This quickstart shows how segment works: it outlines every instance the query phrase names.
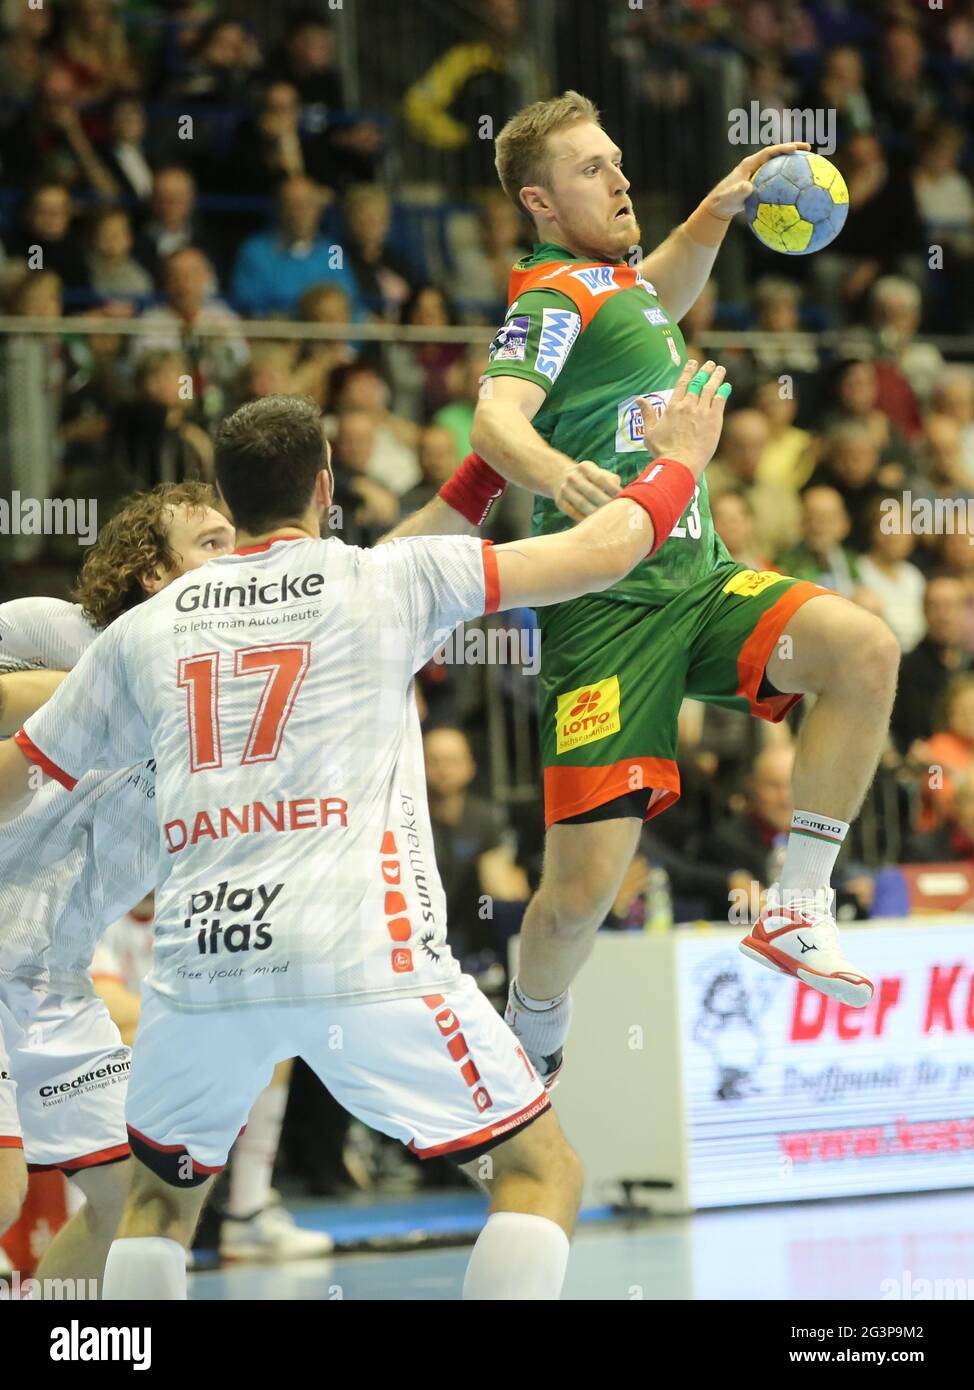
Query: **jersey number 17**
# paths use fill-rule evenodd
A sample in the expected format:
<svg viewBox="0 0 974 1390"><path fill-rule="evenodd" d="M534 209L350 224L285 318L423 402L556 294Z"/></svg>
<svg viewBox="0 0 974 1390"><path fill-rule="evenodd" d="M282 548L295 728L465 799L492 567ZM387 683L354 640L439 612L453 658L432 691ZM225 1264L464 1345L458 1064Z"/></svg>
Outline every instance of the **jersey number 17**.
<svg viewBox="0 0 974 1390"><path fill-rule="evenodd" d="M264 680L240 761L244 765L274 761L279 754L284 730L310 662L310 642L296 642L291 644L258 646L236 650L234 654L234 678L264 674ZM181 659L178 666L178 686L187 691L187 708L191 772L220 768L223 764L219 709L221 696L218 652L208 652Z"/></svg>

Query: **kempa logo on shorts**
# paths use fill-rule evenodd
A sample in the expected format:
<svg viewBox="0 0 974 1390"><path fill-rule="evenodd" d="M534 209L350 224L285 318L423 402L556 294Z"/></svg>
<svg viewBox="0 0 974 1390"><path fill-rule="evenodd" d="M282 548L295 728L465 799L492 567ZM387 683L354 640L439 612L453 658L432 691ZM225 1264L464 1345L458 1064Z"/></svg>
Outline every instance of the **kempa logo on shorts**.
<svg viewBox="0 0 974 1390"><path fill-rule="evenodd" d="M106 1327L82 1326L78 1320L72 1320L69 1325L56 1327L51 1330L50 1359L54 1361L132 1361L134 1370L147 1370L151 1365L151 1327Z"/></svg>
<svg viewBox="0 0 974 1390"><path fill-rule="evenodd" d="M602 681L578 688L559 697L556 712L556 750L559 754L618 732L621 727L619 680L616 675Z"/></svg>
<svg viewBox="0 0 974 1390"><path fill-rule="evenodd" d="M117 1062L110 1061L98 1068L75 1077L69 1082L64 1082L54 1085L41 1086L38 1093L44 1099L55 1095L78 1091L97 1081L107 1079L114 1076L129 1073L131 1060L127 1057Z"/></svg>

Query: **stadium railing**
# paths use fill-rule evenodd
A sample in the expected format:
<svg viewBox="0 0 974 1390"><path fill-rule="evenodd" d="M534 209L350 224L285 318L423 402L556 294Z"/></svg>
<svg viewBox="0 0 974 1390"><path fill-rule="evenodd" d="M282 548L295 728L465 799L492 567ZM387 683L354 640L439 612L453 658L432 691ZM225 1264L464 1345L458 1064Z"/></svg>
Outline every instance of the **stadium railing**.
<svg viewBox="0 0 974 1390"><path fill-rule="evenodd" d="M510 808L536 801L541 778L536 745L535 684L510 665L485 663L480 673L492 795ZM375 322L329 325L265 319L218 324L202 324L185 334L185 341L239 337L252 341L348 341L408 345L443 343L486 346L490 330L481 325L426 328ZM898 862L902 851L902 782L895 770L881 767L854 831L855 859L869 867ZM0 351L8 341L112 334L134 339L148 332L158 334L159 324L144 324L139 318L119 319L90 315L55 319L8 316L0 316ZM784 334L709 331L699 336L699 345L710 352L753 349L799 343L827 350L843 341L842 332ZM953 360L974 358L974 338L925 338ZM7 430L3 415L7 392L0 389L0 439L6 438ZM34 460L39 476L50 475L50 461ZM490 620L488 627L505 626L504 616Z"/></svg>

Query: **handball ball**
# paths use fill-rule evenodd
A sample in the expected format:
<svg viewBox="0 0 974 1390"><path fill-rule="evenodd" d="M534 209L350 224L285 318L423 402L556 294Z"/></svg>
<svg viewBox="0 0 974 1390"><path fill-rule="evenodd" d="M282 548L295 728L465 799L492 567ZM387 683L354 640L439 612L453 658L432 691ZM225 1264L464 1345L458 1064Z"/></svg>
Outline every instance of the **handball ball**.
<svg viewBox="0 0 974 1390"><path fill-rule="evenodd" d="M803 152L774 157L758 169L752 180L754 190L747 199L744 210L750 228L763 243L774 251L789 255L806 255L820 250L831 243L841 230L848 214L848 190L841 174L835 166L821 155Z"/></svg>

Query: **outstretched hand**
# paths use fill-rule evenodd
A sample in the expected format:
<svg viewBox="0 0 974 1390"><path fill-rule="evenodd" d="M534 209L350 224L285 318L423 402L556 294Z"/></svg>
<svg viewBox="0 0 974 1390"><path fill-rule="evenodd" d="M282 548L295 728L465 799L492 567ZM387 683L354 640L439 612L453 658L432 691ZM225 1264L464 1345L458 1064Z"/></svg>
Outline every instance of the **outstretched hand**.
<svg viewBox="0 0 974 1390"><path fill-rule="evenodd" d="M715 451L722 430L725 402L732 388L724 384L725 368L708 359L700 369L697 362L691 359L685 365L666 408L658 419L646 398L636 398L642 414L644 445L653 457L668 457L683 463L699 478Z"/></svg>
<svg viewBox="0 0 974 1390"><path fill-rule="evenodd" d="M766 147L754 154L746 156L726 177L711 190L704 202L704 206L715 216L728 220L743 210L746 200L754 190L751 180L759 168L773 158L812 148L806 141L794 141Z"/></svg>

